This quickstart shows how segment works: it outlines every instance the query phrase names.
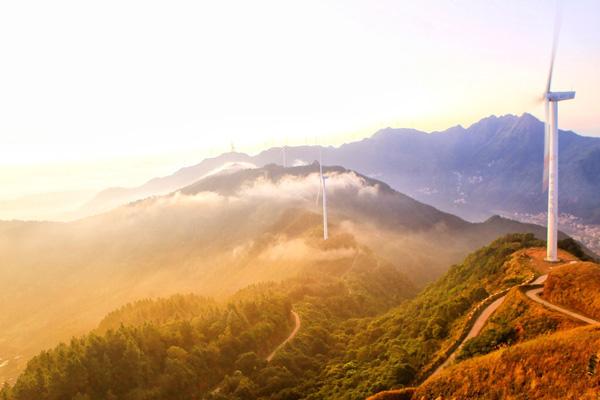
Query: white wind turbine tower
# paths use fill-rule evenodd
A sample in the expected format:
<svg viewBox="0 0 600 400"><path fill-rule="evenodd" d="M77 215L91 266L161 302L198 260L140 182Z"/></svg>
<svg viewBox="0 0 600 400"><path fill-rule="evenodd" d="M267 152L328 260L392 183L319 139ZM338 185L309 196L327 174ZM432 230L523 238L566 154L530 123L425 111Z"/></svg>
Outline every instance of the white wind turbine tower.
<svg viewBox="0 0 600 400"><path fill-rule="evenodd" d="M286 148L285 144L282 148L282 164L285 169L287 166L286 152Z"/></svg>
<svg viewBox="0 0 600 400"><path fill-rule="evenodd" d="M555 57L560 25L557 17L557 20L551 56L551 60L546 90L543 97L545 104L545 141L544 170L543 189L548 189L547 236L547 252L546 261L553 262L558 262L557 251L557 231L558 209L558 137L559 133L558 126L558 102L575 98L575 91L563 92L555 92L551 91L551 84Z"/></svg>
<svg viewBox="0 0 600 400"><path fill-rule="evenodd" d="M282 148L282 157L283 167L286 168L287 168L287 156L286 152L287 146L287 137Z"/></svg>
<svg viewBox="0 0 600 400"><path fill-rule="evenodd" d="M317 206L318 206L320 194L322 193L323 220L323 239L326 240L328 239L328 229L327 206L326 186L325 182L327 177L323 175L322 164L322 151L323 150L319 149L319 170L320 182L319 189L316 202Z"/></svg>

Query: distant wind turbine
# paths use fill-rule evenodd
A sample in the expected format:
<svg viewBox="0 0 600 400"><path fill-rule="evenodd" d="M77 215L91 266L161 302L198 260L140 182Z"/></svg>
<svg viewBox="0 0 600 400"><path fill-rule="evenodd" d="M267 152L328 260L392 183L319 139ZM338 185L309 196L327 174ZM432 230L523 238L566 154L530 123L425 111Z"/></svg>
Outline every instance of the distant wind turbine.
<svg viewBox="0 0 600 400"><path fill-rule="evenodd" d="M319 149L320 153L319 154L319 172L320 180L319 189L316 201L316 205L318 206L321 193L322 192L323 221L323 239L326 240L328 239L328 227L327 206L326 185L325 180L326 182L327 177L323 175L322 162L322 151L323 150Z"/></svg>
<svg viewBox="0 0 600 400"><path fill-rule="evenodd" d="M287 166L286 152L286 148L285 144L282 148L282 164L285 169Z"/></svg>
<svg viewBox="0 0 600 400"><path fill-rule="evenodd" d="M287 166L287 156L286 152L287 148L287 139L286 139L284 144L282 148L282 155L283 167L286 168Z"/></svg>
<svg viewBox="0 0 600 400"><path fill-rule="evenodd" d="M552 49L549 73L546 89L544 93L543 98L545 105L545 146L544 163L543 190L548 190L547 235L547 250L546 261L553 262L559 261L557 255L557 231L558 207L558 102L575 98L575 91L561 92L555 92L551 91L551 86L554 64L560 29L559 13L557 12L554 37Z"/></svg>

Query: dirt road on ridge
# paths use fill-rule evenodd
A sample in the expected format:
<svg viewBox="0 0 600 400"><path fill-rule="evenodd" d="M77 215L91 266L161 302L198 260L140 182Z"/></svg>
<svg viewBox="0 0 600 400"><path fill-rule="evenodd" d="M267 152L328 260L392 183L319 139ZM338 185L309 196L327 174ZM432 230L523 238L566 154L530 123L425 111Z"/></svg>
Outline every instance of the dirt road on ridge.
<svg viewBox="0 0 600 400"><path fill-rule="evenodd" d="M279 350L280 350L290 341L295 337L300 328L301 324L300 318L298 314L294 311L292 310L291 312L294 317L295 321L295 326L293 330L289 336L280 344L277 347L266 359L267 362L270 362Z"/></svg>

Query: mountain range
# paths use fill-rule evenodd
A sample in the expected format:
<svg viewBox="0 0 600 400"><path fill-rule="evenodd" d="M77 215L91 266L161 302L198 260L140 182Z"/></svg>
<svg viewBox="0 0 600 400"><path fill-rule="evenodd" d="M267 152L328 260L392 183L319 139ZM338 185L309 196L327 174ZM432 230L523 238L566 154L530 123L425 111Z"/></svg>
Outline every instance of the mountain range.
<svg viewBox="0 0 600 400"><path fill-rule="evenodd" d="M418 130L386 128L375 133L372 137L337 147L323 147L323 163L329 165L341 165L365 175L383 180L399 191L441 209L471 220L480 220L503 211L536 213L545 211L547 199L542 187L544 124L533 116L526 113L520 116L509 115L487 117L467 128L456 126L441 132L426 133ZM594 224L600 223L600 203L597 196L600 191L600 138L582 136L570 131L559 131L560 164L560 211L574 215ZM272 148L253 156L240 153L227 153L180 170L169 176L152 179L140 187L130 188L112 188L101 192L84 207L87 212L107 210L117 205L152 195L168 193L190 184L220 168L253 165L260 167L272 163L282 164L282 148ZM292 165L312 163L318 157L319 151L316 146L288 146L286 157Z"/></svg>
<svg viewBox="0 0 600 400"><path fill-rule="evenodd" d="M497 214L527 222L544 223L544 214L547 207L547 196L542 187L544 123L527 113L520 116L509 115L487 117L467 128L456 126L441 132L426 133L418 130L386 128L365 139L338 147L292 146L284 148L290 165L310 164L322 154L325 165L341 165L367 176L383 180L395 189L425 203L468 220L481 221ZM559 209L561 213L561 228L595 250L600 252L600 173L600 138L582 136L570 131L559 131ZM254 156L241 153L226 153L180 170L171 175L153 179L141 186L132 188L112 188L103 191L81 208L81 215L88 215L108 210L116 206L152 195L166 194L196 181L202 177L229 169L245 168L283 162L283 149L279 147L266 150Z"/></svg>

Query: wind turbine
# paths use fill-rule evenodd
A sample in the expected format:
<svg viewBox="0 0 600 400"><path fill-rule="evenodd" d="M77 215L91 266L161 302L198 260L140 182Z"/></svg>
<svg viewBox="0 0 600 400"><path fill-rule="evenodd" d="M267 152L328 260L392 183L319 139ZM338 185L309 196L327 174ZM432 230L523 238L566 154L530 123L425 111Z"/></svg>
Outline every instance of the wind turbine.
<svg viewBox="0 0 600 400"><path fill-rule="evenodd" d="M547 236L547 250L546 261L553 262L559 261L557 255L557 231L558 207L558 102L575 98L575 91L561 92L555 92L551 91L551 84L560 26L557 12L557 18L551 56L549 74L546 89L544 93L543 98L545 105L545 144L543 190L548 189Z"/></svg>
<svg viewBox="0 0 600 400"><path fill-rule="evenodd" d="M319 189L316 201L316 205L318 206L320 195L322 191L323 222L323 239L326 240L328 239L328 228L327 209L327 205L326 186L325 182L327 177L323 175L322 164L322 149L319 149L320 153L319 154L319 170L320 182Z"/></svg>
<svg viewBox="0 0 600 400"><path fill-rule="evenodd" d="M286 137L284 144L282 148L282 157L283 167L286 168L287 168L287 156L286 152L287 148L287 139Z"/></svg>

